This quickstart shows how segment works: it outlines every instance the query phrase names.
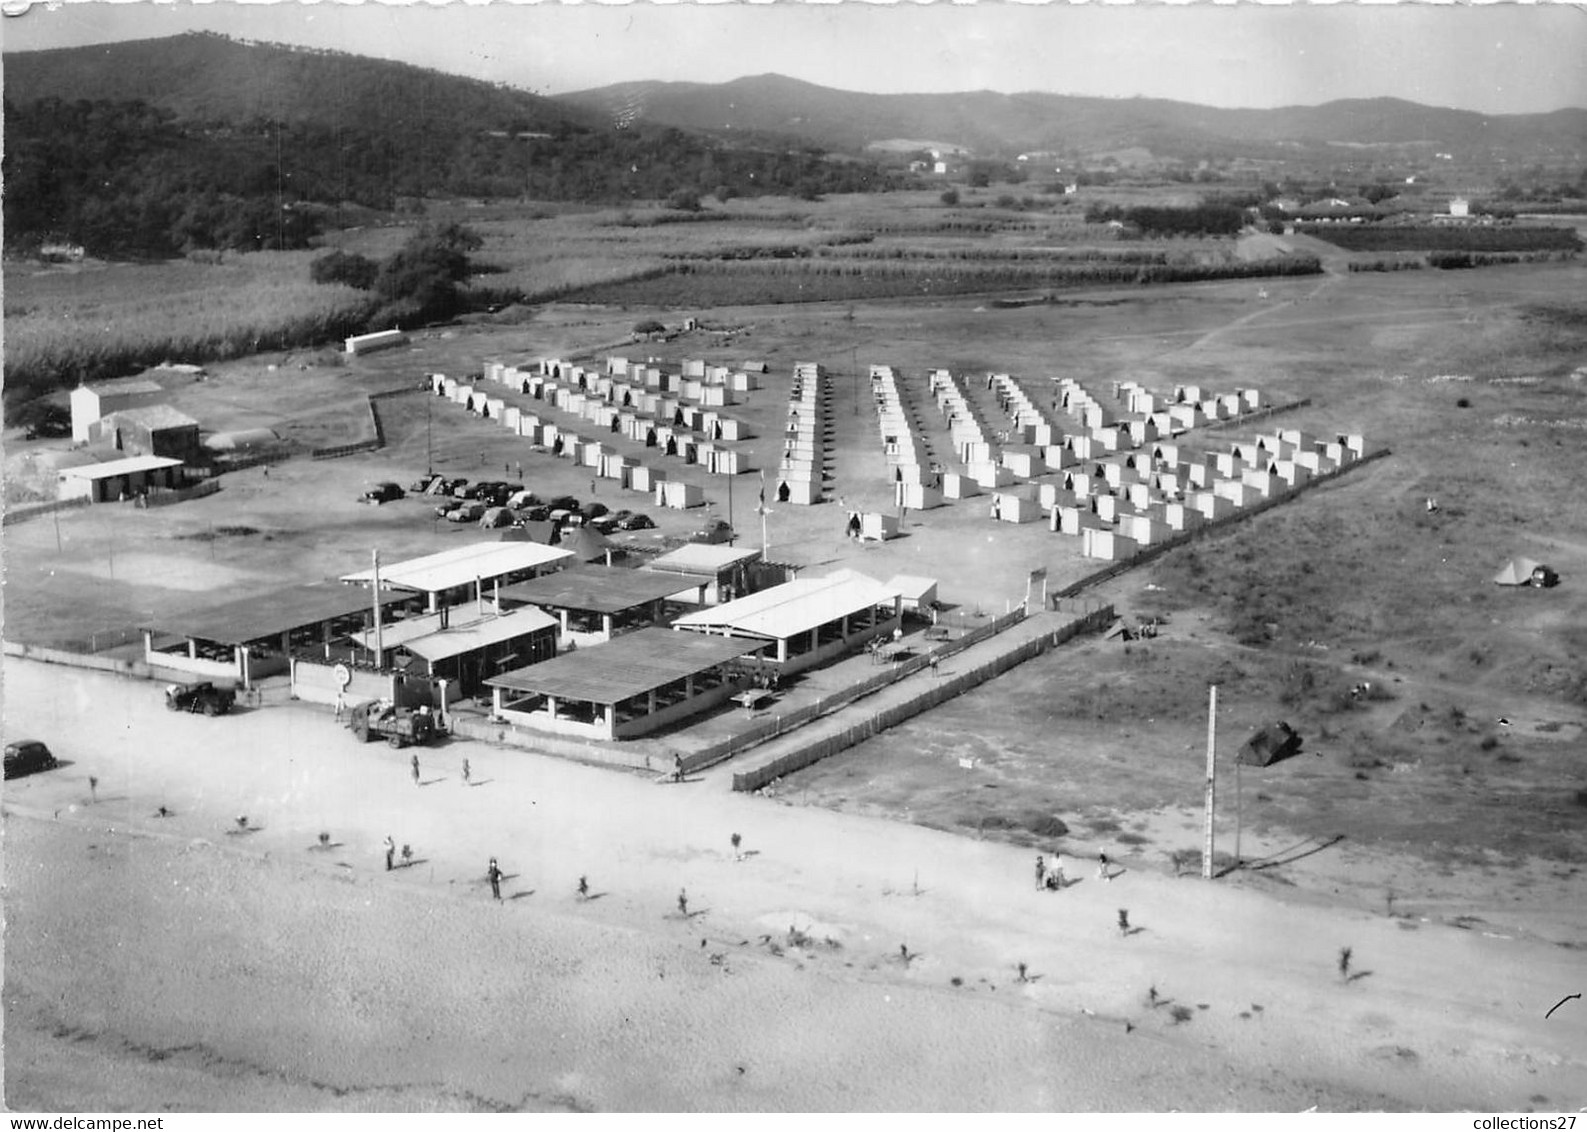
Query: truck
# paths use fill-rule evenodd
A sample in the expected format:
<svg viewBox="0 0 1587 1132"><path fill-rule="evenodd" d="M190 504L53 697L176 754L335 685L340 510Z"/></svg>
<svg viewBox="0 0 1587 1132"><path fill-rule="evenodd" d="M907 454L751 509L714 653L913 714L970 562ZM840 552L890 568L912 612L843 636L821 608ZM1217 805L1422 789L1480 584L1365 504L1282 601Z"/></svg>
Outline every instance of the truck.
<svg viewBox="0 0 1587 1132"><path fill-rule="evenodd" d="M355 706L351 712L349 726L359 742L367 742L383 738L394 749L401 749L409 745L426 745L435 734L435 720L428 711L397 707L389 701L382 700Z"/></svg>
<svg viewBox="0 0 1587 1132"><path fill-rule="evenodd" d="M219 687L208 681L169 684L165 689L166 709L175 712L202 713L208 717L228 713L235 704L236 692L234 688Z"/></svg>

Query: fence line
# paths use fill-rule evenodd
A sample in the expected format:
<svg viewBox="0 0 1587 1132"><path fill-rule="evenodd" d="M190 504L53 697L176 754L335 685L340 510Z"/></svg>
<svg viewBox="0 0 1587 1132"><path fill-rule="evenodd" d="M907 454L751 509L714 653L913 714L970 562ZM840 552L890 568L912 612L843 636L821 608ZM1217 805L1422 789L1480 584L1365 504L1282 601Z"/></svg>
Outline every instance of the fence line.
<svg viewBox="0 0 1587 1132"><path fill-rule="evenodd" d="M1232 418L1211 422L1201 427L1205 432L1246 426L1275 415L1285 413L1308 406L1312 403L1311 398L1307 397L1299 400L1270 406Z"/></svg>
<svg viewBox="0 0 1587 1132"><path fill-rule="evenodd" d="M51 513L88 506L91 502L86 498L74 498L63 500L57 500L16 508L7 508L0 518L0 525L10 525L27 521Z"/></svg>
<svg viewBox="0 0 1587 1132"><path fill-rule="evenodd" d="M940 661L984 640L1023 620L1026 615L1023 608L1017 608L954 640L903 661L889 664L885 670L865 678L813 703L773 717L710 746L682 756L685 770L691 772L711 766L847 706L855 701L922 670L935 658Z"/></svg>
<svg viewBox="0 0 1587 1132"><path fill-rule="evenodd" d="M732 788L737 792L754 791L777 779L855 745L879 733L954 697L1084 632L1095 632L1112 621L1115 612L1111 604L1098 604L1089 612L1053 631L1027 641L966 671L935 681L905 701L880 710L838 733L819 739L760 766L734 775Z"/></svg>

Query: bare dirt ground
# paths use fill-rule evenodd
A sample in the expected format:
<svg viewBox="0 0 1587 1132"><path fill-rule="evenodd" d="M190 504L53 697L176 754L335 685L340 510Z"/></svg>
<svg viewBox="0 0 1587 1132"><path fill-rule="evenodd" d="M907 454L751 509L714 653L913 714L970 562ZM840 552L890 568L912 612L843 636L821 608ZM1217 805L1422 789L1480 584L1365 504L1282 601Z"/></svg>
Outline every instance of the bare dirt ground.
<svg viewBox="0 0 1587 1132"><path fill-rule="evenodd" d="M1579 1021L1536 1020L1580 979L1587 808L1577 802L1587 710L1587 491L1578 475L1584 408L1583 268L1351 276L1072 295L1052 305L997 311L971 300L688 312L735 331L610 352L770 363L773 381L738 412L764 427L780 423L793 363L822 360L835 374L838 498L864 508L891 509L863 366L1076 377L1104 396L1111 381L1261 388L1270 400L1312 399L1270 424L1366 435L1394 455L1220 537L1174 553L1102 590L1128 615L1167 618L1157 641L1068 647L780 785L777 801L653 790L626 777L480 749L474 765L504 761L488 812L467 810L478 790L370 788L382 755L308 737L330 724L286 706L223 722L141 717L156 689L9 666L6 735L32 729L80 765L8 789L8 976L8 1100L41 1105L98 1076L56 1072L78 1056L153 1108L166 1081L194 1107L1002 1108L1574 1107L1585 1103ZM212 595L363 569L374 545L387 561L490 535L434 522L421 502L358 506L363 483L436 470L493 479L518 460L536 491L588 496L588 476L471 417L417 395L385 402L389 447L375 454L233 474L219 494L169 509L90 508L6 528L6 636L63 641L156 618ZM502 361L607 347L649 312L564 307L517 328L467 327L349 365L279 354L221 367L181 406L214 428L269 424L306 445L357 439L368 426L362 393ZM1040 565L1056 587L1087 572L1070 539L990 521L975 499L907 519L906 536L877 548L844 540L840 507L772 507L772 559L934 575L960 611L1002 612ZM1197 849L1207 682L1219 682L1224 754L1260 722L1284 717L1307 737L1301 758L1241 775L1242 869L1215 887L1172 874ZM1084 860L1105 849L1130 872L1028 905L1034 846ZM475 880L490 853L525 862L532 895L491 910ZM1550 561L1566 581L1550 591L1500 591L1489 580L1512 552ZM434 857L436 875L384 877L375 847L388 831ZM726 926L707 933L664 918L681 883ZM835 930L841 949L787 948L789 912ZM733 519L756 542L752 474L734 484ZM362 909L317 952L300 948L342 905ZM702 517L657 511L630 497L608 503L648 511L677 539ZM345 870L306 849L322 827L348 846ZM81 930L84 956L45 956L40 939ZM740 826L765 855L733 866L725 833ZM564 896L581 871L613 897L581 905ZM602 957L562 995L542 970L571 972L586 954ZM309 1042L263 1021L282 995ZM171 933L186 917L210 933L190 956ZM257 810L266 833L226 837L233 814ZM1331 966L1346 945L1369 975L1347 982ZM580 1040L551 1049L540 1009ZM116 950L124 920L148 933L145 947ZM506 1015L518 1029L487 1045L477 1031ZM232 728L214 751L182 727ZM1120 939L1113 916L1124 905L1145 932ZM1219 852L1233 852L1227 770ZM100 777L100 804L84 807L84 773ZM556 892L557 914L517 916ZM8 444L8 470L39 447ZM768 1001L795 1021L768 1030ZM894 965L900 941L924 958ZM1010 984L1018 961L1041 979ZM175 993L194 972L206 994ZM179 818L146 820L163 801Z"/></svg>
<svg viewBox="0 0 1587 1132"><path fill-rule="evenodd" d="M1033 892L1027 851L884 820L791 807L460 742L421 752L423 786L412 785L403 756L354 742L323 713L284 703L216 719L168 715L151 685L15 661L6 663L7 733L50 734L68 765L7 785L6 1104L15 1109L113 1111L1026 1110L1572 1109L1587 1102L1587 1012L1543 1014L1580 980L1579 953L1526 937L1274 899L1262 893L1174 879L1121 862L1105 883L1074 858L1063 894ZM384 870L381 838L412 846L412 864ZM497 905L482 878L492 855L506 874ZM742 833L744 860L734 861L730 833Z"/></svg>

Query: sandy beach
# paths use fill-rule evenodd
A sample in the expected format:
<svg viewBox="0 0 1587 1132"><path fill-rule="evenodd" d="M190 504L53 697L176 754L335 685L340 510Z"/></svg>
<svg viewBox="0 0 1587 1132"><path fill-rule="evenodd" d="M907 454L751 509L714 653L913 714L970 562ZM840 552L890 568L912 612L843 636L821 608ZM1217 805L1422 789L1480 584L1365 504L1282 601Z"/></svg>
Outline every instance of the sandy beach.
<svg viewBox="0 0 1587 1132"><path fill-rule="evenodd" d="M1587 1105L1587 1008L1559 999L1584 987L1579 904L1540 930L1506 930L1496 914L1479 930L1371 910L1307 889L1293 897L1153 871L1118 854L1114 880L1097 880L1091 846L1063 845L1070 886L1060 894L1035 892L1028 852L900 823L731 794L721 769L680 785L460 741L420 752L422 786L409 778L408 753L357 744L326 713L283 702L217 719L166 714L157 686L7 659L6 735L44 737L67 765L6 785L5 1101L12 1109L275 1111L1301 1110L1572 1110ZM413 864L385 871L382 840L412 847ZM483 876L493 855L506 875L496 903Z"/></svg>

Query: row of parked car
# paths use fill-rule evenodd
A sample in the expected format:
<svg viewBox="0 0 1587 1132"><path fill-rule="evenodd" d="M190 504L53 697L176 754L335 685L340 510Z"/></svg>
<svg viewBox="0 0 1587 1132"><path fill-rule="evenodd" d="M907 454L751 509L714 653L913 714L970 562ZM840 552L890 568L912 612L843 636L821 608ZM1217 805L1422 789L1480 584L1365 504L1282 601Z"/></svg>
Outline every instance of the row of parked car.
<svg viewBox="0 0 1587 1132"><path fill-rule="evenodd" d="M575 496L566 495L544 500L521 484L495 480L471 483L464 477L451 478L431 473L414 482L405 492L396 482L372 483L361 500L375 505L404 498L408 494L436 498L435 515L456 523L476 523L487 528L509 527L522 522L555 521L566 525L589 526L604 534L651 529L657 526L650 517L626 509L613 512L604 504L593 502L583 506Z"/></svg>

